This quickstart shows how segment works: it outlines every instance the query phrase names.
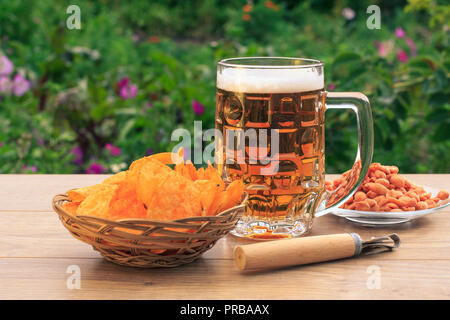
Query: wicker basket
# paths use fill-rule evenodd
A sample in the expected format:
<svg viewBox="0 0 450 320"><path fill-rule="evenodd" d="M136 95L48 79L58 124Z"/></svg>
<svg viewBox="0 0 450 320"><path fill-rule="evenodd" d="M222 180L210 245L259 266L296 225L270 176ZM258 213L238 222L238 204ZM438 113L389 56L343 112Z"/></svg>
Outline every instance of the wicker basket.
<svg viewBox="0 0 450 320"><path fill-rule="evenodd" d="M65 211L62 207L64 203L70 200L66 194L58 194L53 199L53 207L66 229L76 238L93 246L95 250L99 251L105 259L117 264L128 266L148 268L157 267L175 267L192 262L209 249L222 237L232 230L243 213L244 205L235 206L215 216L197 217L186 218L172 221L165 221L141 219L123 219L115 221L89 216L74 216Z"/></svg>

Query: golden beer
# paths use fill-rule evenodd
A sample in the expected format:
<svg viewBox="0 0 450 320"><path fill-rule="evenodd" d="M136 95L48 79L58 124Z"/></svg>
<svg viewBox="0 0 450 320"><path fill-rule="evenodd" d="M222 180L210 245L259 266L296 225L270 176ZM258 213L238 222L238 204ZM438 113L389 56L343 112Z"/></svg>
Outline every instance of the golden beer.
<svg viewBox="0 0 450 320"><path fill-rule="evenodd" d="M323 72L322 65L314 65L304 68L294 63L305 61L285 58L244 58L240 59L230 59L219 65L217 79L215 128L221 133L216 139L216 164L224 179L228 181L243 179L248 197L244 215L233 232L237 235L258 238L278 238L302 235L311 228L314 214L325 199L325 144L324 121L326 93L324 89Z"/></svg>

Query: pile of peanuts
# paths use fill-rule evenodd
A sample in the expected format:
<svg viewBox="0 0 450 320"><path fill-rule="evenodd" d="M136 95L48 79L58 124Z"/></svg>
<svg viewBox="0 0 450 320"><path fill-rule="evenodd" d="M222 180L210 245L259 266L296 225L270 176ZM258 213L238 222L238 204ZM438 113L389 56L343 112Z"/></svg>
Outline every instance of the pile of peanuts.
<svg viewBox="0 0 450 320"><path fill-rule="evenodd" d="M403 177L398 174L399 170L397 166L384 166L379 163L371 163L368 173L358 190L342 207L343 209L366 211L389 212L396 212L422 210L436 207L438 202L449 198L449 192L444 190L440 191L434 199L430 193L427 193L424 188L413 184ZM331 182L326 182L327 189L331 191L339 187L349 173L345 172L342 177Z"/></svg>

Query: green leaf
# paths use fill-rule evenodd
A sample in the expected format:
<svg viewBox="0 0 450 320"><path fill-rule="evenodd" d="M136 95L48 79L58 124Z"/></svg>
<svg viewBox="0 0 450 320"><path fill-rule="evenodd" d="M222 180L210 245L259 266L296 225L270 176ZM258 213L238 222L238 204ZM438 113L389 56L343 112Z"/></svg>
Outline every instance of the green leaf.
<svg viewBox="0 0 450 320"><path fill-rule="evenodd" d="M116 109L114 113L116 115L120 115L135 116L140 115L141 111L135 108L119 108L121 109Z"/></svg>
<svg viewBox="0 0 450 320"><path fill-rule="evenodd" d="M352 52L346 52L337 55L333 63L333 67L337 67L342 65L344 64L348 64L358 62L361 60L361 56L359 54Z"/></svg>
<svg viewBox="0 0 450 320"><path fill-rule="evenodd" d="M426 122L430 124L437 124L443 122L447 122L450 117L450 112L449 108L441 107L443 108L437 108L430 113L425 117Z"/></svg>
<svg viewBox="0 0 450 320"><path fill-rule="evenodd" d="M450 93L438 92L431 95L428 101L428 104L431 106L438 107L446 105L448 105L450 101Z"/></svg>
<svg viewBox="0 0 450 320"><path fill-rule="evenodd" d="M411 58L409 62L409 67L413 68L411 69L416 69L424 71L434 70L435 69L435 65L434 64L433 59L430 58L426 56L417 56L412 58Z"/></svg>
<svg viewBox="0 0 450 320"><path fill-rule="evenodd" d="M446 121L446 122L440 124L435 131L433 135L433 141L437 143L441 142L448 141L448 140L450 136L450 121Z"/></svg>

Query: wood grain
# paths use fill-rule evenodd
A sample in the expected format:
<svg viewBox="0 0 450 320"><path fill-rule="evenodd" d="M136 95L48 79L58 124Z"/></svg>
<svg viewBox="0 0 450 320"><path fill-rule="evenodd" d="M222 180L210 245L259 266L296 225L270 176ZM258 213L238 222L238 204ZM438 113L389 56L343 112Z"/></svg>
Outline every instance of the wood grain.
<svg viewBox="0 0 450 320"><path fill-rule="evenodd" d="M73 238L64 228L51 208L51 200L54 194L73 188L97 183L108 177L104 175L0 175L0 284L0 299L450 299L450 208L412 222L390 227L365 227L335 216L328 215L315 219L311 235L353 232L359 233L363 239L395 232L399 234L402 240L401 248L393 252L370 256L258 273L242 273L235 266L232 257L233 246L246 242L231 236L223 238L199 260L191 264L174 269L137 269L118 266L106 261L88 245ZM434 175L404 175L415 183L441 189L450 189L450 174ZM69 276L66 268L71 265L78 265L81 271L81 290L69 290L65 284ZM366 283L371 275L367 270L371 266L378 268L381 278L381 289L369 289Z"/></svg>
<svg viewBox="0 0 450 320"><path fill-rule="evenodd" d="M232 260L215 260L201 259L181 268L173 269L133 269L112 264L102 259L32 259L9 258L0 260L1 279L0 299L194 299L386 299L450 299L450 279L448 275L448 261L404 261L388 260L380 261L368 258L345 260L253 274L244 274L238 271ZM81 276L81 286L80 290L67 288L66 283L69 276L66 269L71 265L79 265ZM369 266L377 266L381 277L379 289L368 289Z"/></svg>
<svg viewBox="0 0 450 320"><path fill-rule="evenodd" d="M0 211L52 211L51 202L54 195L65 192L72 189L99 183L111 175L0 175ZM25 196L28 201L23 201Z"/></svg>
<svg viewBox="0 0 450 320"><path fill-rule="evenodd" d="M35 257L56 258L60 257L87 258L101 257L90 246L72 237L63 226L54 212L37 212L33 213L21 212L2 212L0 216L0 257ZM341 218L329 215L318 218L315 222L311 235L324 235L328 234L356 232L364 239L368 239L373 236L380 236L397 231L402 240L401 249L393 252L395 259L450 259L450 241L442 241L450 238L447 233L450 228L450 211L442 211L433 215L424 217L413 222L400 225L396 228L370 228L347 222ZM232 251L235 245L239 244L252 243L232 236L228 236L218 241L214 248L206 252L203 257L207 259L232 259ZM385 255L379 255L377 259L383 259Z"/></svg>

